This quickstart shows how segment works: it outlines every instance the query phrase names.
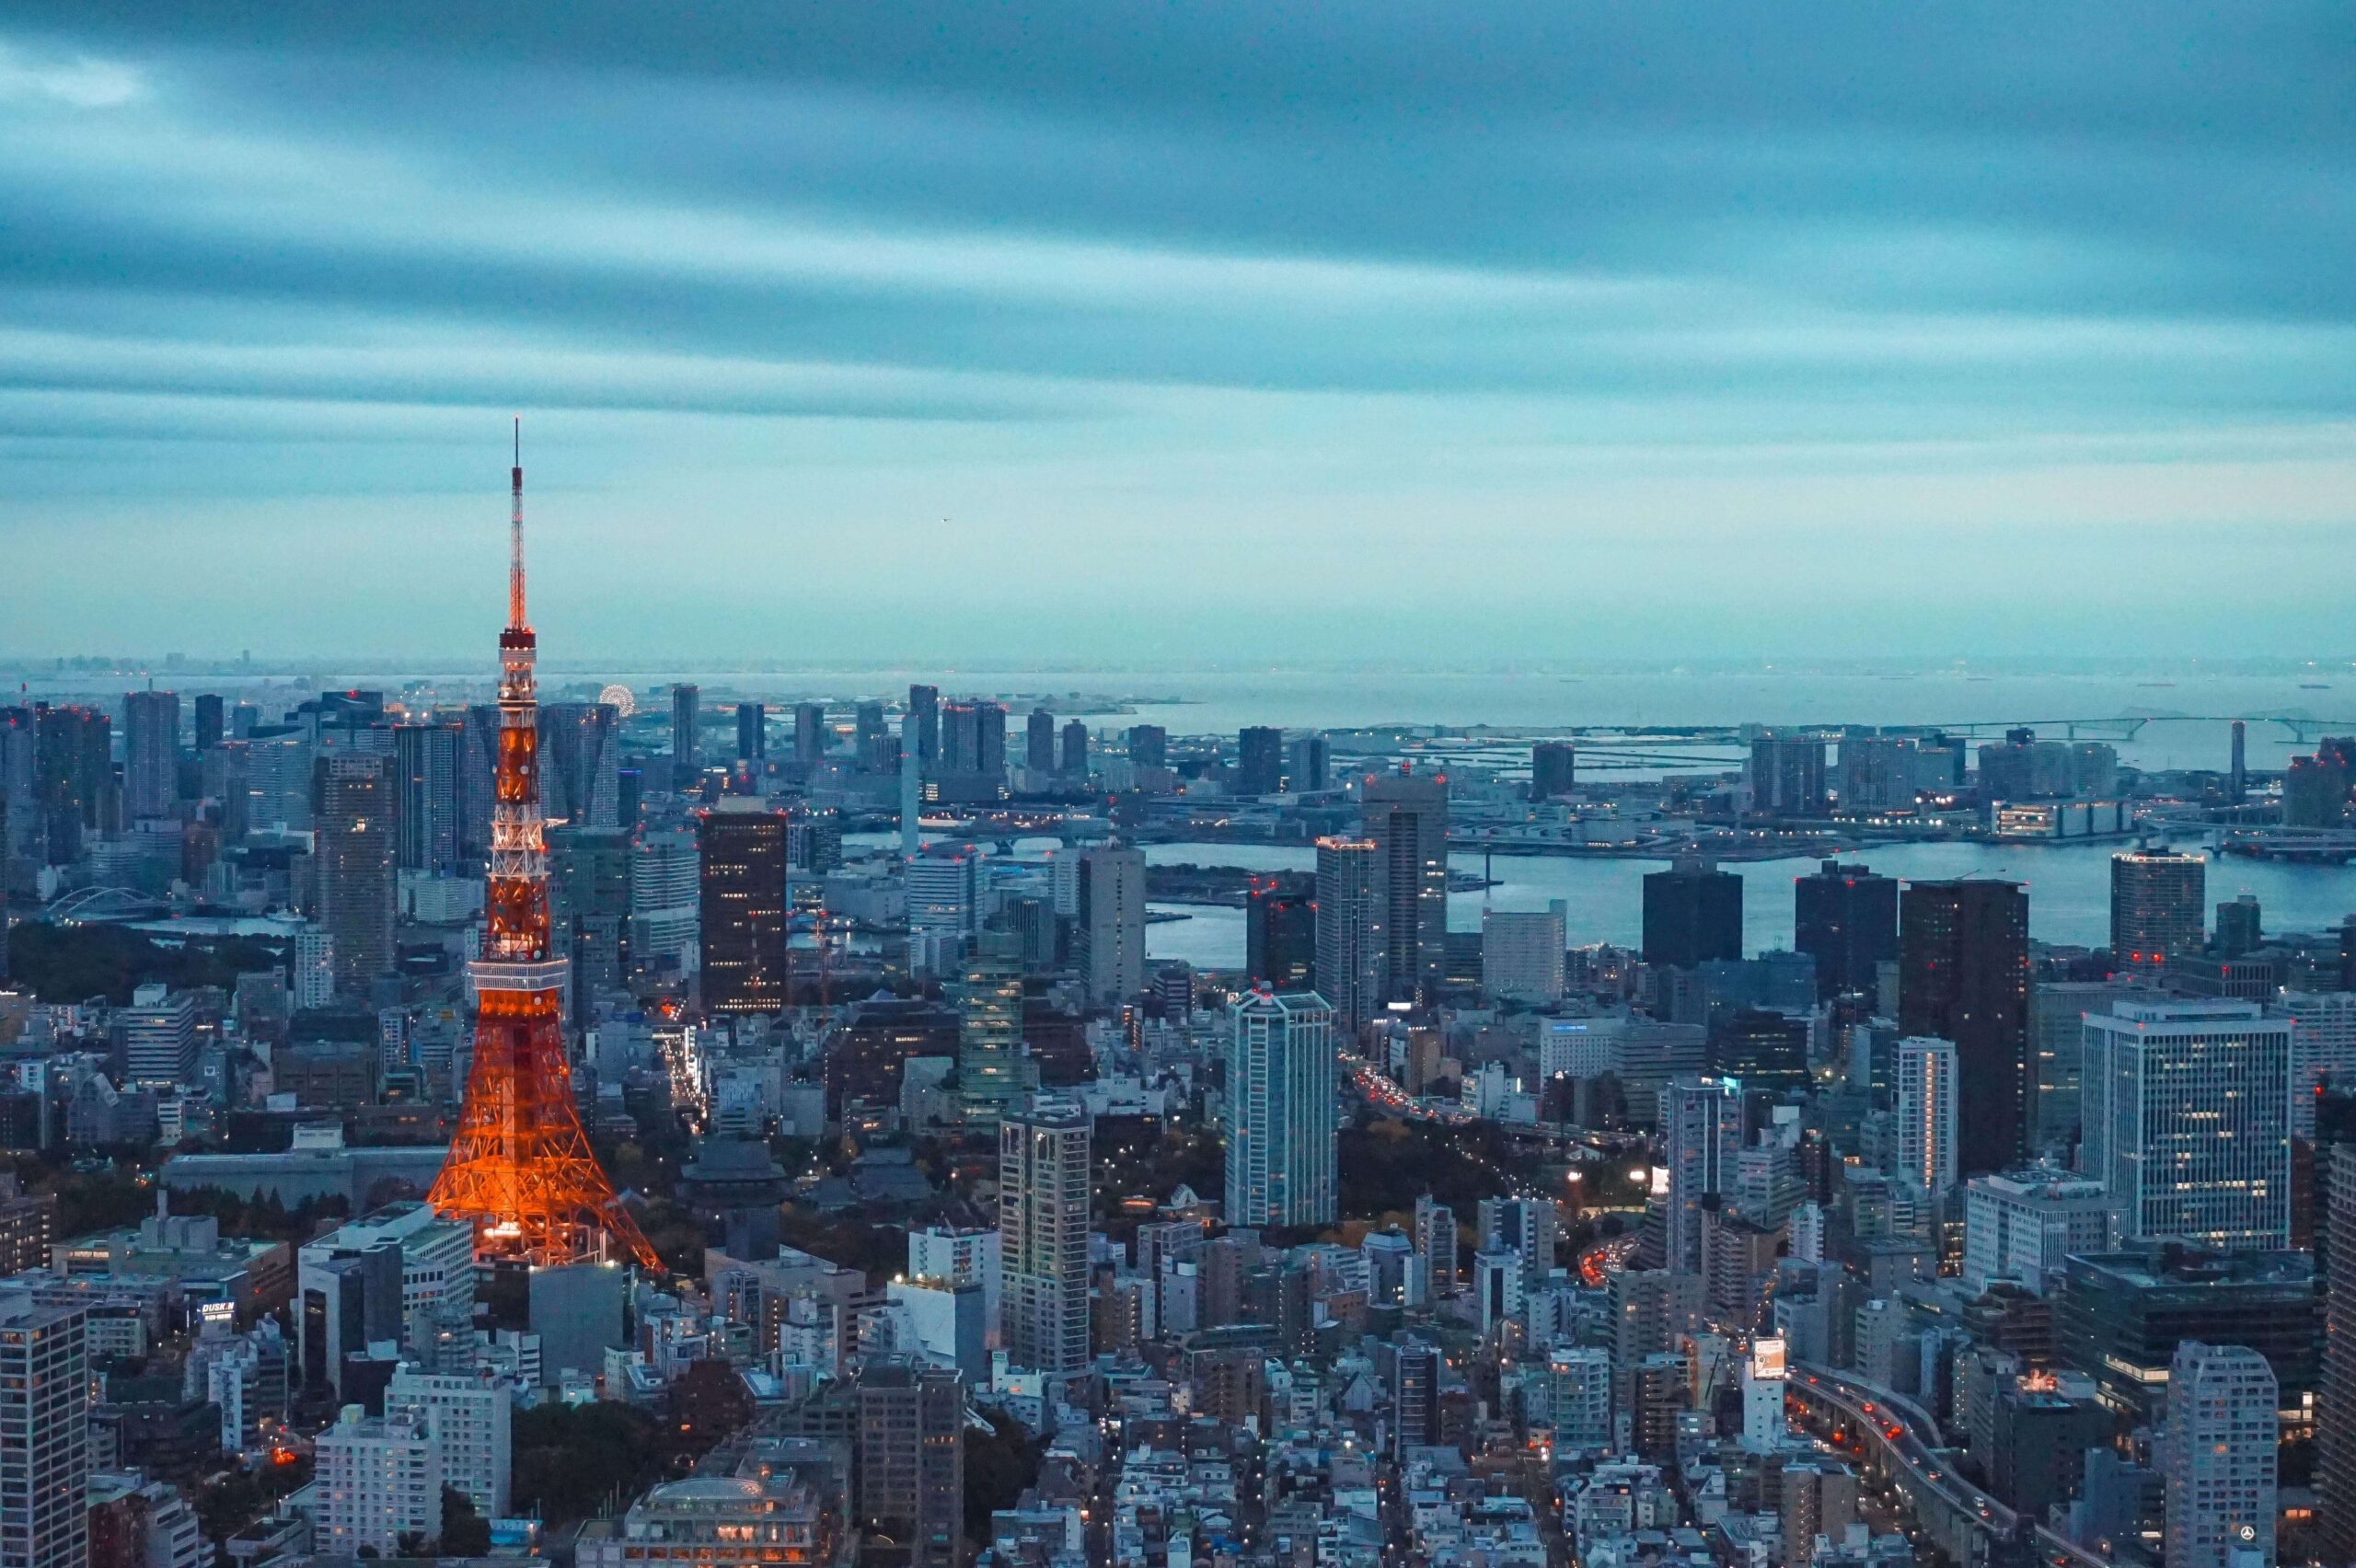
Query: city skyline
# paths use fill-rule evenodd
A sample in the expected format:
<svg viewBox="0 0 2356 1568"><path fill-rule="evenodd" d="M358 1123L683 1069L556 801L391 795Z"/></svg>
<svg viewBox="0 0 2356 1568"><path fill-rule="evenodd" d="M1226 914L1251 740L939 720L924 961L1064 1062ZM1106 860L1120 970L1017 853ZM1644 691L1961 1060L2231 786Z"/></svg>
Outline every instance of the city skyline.
<svg viewBox="0 0 2356 1568"><path fill-rule="evenodd" d="M654 29L624 9L220 18L31 5L0 29L0 128L12 213L1 542L25 577L70 586L13 604L7 657L86 653L121 626L164 650L462 657L500 542L481 492L521 408L541 455L543 621L579 656L1341 658L1440 640L1450 657L2326 653L2338 640L2331 536L2351 490L2345 195L2330 178L2350 84L2321 7L2127 17L1984 10L1940 18L1819 11L1807 27L1710 6L1599 17L1349 10L1291 18L1214 8L688 18ZM1174 614L1141 628L1133 604L1144 583Z"/></svg>

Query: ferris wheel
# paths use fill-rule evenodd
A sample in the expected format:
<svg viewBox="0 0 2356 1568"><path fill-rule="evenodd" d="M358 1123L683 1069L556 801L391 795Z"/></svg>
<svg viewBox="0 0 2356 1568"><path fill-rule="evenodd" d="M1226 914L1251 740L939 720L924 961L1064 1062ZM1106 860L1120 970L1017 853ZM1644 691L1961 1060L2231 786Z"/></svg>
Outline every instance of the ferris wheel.
<svg viewBox="0 0 2356 1568"><path fill-rule="evenodd" d="M635 697L629 686L618 684L606 685L600 692L598 699L600 703L613 707L620 719L627 720L635 712Z"/></svg>

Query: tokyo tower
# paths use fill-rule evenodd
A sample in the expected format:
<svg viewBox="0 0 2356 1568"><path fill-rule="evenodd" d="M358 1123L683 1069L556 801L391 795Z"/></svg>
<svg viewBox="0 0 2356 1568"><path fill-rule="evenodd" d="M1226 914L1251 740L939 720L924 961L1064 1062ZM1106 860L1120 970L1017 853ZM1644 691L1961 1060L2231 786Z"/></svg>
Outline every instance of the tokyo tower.
<svg viewBox="0 0 2356 1568"><path fill-rule="evenodd" d="M519 417L515 432L508 622L500 638L499 713L487 895L487 926L481 957L468 967L479 1001L473 1058L456 1136L427 1200L440 1215L474 1223L477 1254L552 1266L603 1258L610 1241L651 1269L658 1261L592 1152L577 1113L560 1024L560 997L568 966L553 952L537 753L536 638L525 618Z"/></svg>

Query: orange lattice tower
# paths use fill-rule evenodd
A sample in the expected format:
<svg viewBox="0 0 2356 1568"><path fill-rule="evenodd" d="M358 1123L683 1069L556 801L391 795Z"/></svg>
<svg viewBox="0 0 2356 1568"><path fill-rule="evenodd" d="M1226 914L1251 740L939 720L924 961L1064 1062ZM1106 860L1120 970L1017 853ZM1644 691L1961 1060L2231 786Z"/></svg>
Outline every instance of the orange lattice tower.
<svg viewBox="0 0 2356 1568"><path fill-rule="evenodd" d="M509 620L501 636L500 710L483 951L468 970L479 1000L473 1059L456 1137L428 1200L440 1214L474 1222L478 1254L558 1265L605 1257L609 1240L651 1269L658 1261L595 1158L577 1113L560 1023L560 997L567 964L553 953L537 753L536 638L525 619L519 418L514 471Z"/></svg>

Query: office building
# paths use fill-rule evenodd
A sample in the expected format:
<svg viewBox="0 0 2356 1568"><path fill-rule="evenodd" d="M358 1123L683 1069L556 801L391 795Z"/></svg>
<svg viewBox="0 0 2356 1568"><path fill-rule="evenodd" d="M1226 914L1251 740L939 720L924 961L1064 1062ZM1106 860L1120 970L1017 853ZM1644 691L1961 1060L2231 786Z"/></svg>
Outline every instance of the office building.
<svg viewBox="0 0 2356 1568"><path fill-rule="evenodd" d="M1263 796L1279 793L1283 788L1284 740L1282 730L1265 726L1251 726L1241 729L1238 738L1237 765L1233 775L1232 792L1240 796Z"/></svg>
<svg viewBox="0 0 2356 1568"><path fill-rule="evenodd" d="M1543 801L1572 794L1576 786L1576 745L1569 742L1537 742L1532 746L1532 782L1530 798L1534 801Z"/></svg>
<svg viewBox="0 0 2356 1568"><path fill-rule="evenodd" d="M2108 1010L2114 1003L2148 995L2142 986L2122 978L2117 981L2041 982L2032 986L2029 1001L2029 1039L2031 1079L2031 1122L2028 1138L2031 1152L2070 1160L2078 1138L2085 1016Z"/></svg>
<svg viewBox="0 0 2356 1568"><path fill-rule="evenodd" d="M1967 1182L1965 1199L1966 1222L1962 1277L1967 1289L1980 1294L2000 1280L2013 1281L2033 1295L2043 1297L2058 1286L2069 1256L2107 1251L2115 1244L2115 1219L2107 1193L2097 1180L2045 1165L2010 1173L1981 1175Z"/></svg>
<svg viewBox="0 0 2356 1568"><path fill-rule="evenodd" d="M736 738L735 755L740 762L758 762L766 757L767 722L765 706L757 702L738 702L734 710Z"/></svg>
<svg viewBox="0 0 2356 1568"><path fill-rule="evenodd" d="M1414 1214L1415 1254L1426 1273L1422 1299L1435 1303L1455 1295L1459 1287L1459 1252L1457 1223L1452 1209L1437 1202L1426 1193L1416 1199Z"/></svg>
<svg viewBox="0 0 2356 1568"><path fill-rule="evenodd" d="M2174 956L2199 953L2204 942L2206 859L2201 855L2142 848L2112 856L2110 942L2115 963L2123 968L2159 968Z"/></svg>
<svg viewBox="0 0 2356 1568"><path fill-rule="evenodd" d="M2282 993L2280 1010L2292 1020L2292 1131L2295 1136L2311 1139L2316 1132L2316 1105L2326 1086L2356 1084L2356 993L2342 990L2309 991L2293 989Z"/></svg>
<svg viewBox="0 0 2356 1568"><path fill-rule="evenodd" d="M1084 781L1091 773L1089 731L1084 721L1076 718L1067 721L1062 728L1058 771L1068 779Z"/></svg>
<svg viewBox="0 0 2356 1568"><path fill-rule="evenodd" d="M1246 905L1246 981L1281 992L1316 989L1317 903L1313 894L1284 892L1285 885L1271 878L1254 877L1251 881Z"/></svg>
<svg viewBox="0 0 2356 1568"><path fill-rule="evenodd" d="M1000 1124L999 1187L1002 1333L1010 1360L1015 1366L1055 1374L1081 1371L1088 1364L1090 1340L1088 1242L1091 1216L1091 1118L1077 1103L1036 1098L1026 1107L1008 1113Z"/></svg>
<svg viewBox="0 0 2356 1568"><path fill-rule="evenodd" d="M314 1441L318 1545L328 1553L357 1557L364 1549L380 1557L403 1556L402 1537L437 1539L442 1527L440 1449L423 1419L416 1416L369 1417L358 1404L346 1404L336 1423Z"/></svg>
<svg viewBox="0 0 2356 1568"><path fill-rule="evenodd" d="M1320 991L1334 1007L1337 1027L1353 1033L1379 1011L1384 999L1387 942L1384 928L1385 913L1378 892L1377 847L1371 839L1328 836L1316 840L1317 865L1314 915L1316 936L1315 973Z"/></svg>
<svg viewBox="0 0 2356 1568"><path fill-rule="evenodd" d="M981 934L959 980L944 989L959 1018L958 1082L962 1116L969 1130L993 1131L1003 1114L1026 1090L1022 1032L1022 981L1019 938L992 929Z"/></svg>
<svg viewBox="0 0 2356 1568"><path fill-rule="evenodd" d="M195 696L192 705L192 749L200 753L220 745L226 737L224 699L220 695L208 693Z"/></svg>
<svg viewBox="0 0 2356 1568"><path fill-rule="evenodd" d="M668 965L691 972L696 959L700 915L700 856L696 835L679 828L643 832L632 850L629 870L629 942L632 965L651 973Z"/></svg>
<svg viewBox="0 0 2356 1568"><path fill-rule="evenodd" d="M1690 968L1710 960L1739 960L1743 952L1743 882L1737 874L1721 870L1705 859L1688 858L1678 860L1670 870L1646 874L1643 880L1642 959L1648 966Z"/></svg>
<svg viewBox="0 0 2356 1568"><path fill-rule="evenodd" d="M1289 792L1297 794L1325 790L1331 775L1330 744L1323 733L1310 732L1295 737L1287 744L1284 788Z"/></svg>
<svg viewBox="0 0 2356 1568"><path fill-rule="evenodd" d="M456 876L461 862L459 767L464 729L456 724L403 724L394 729L394 792L395 862L397 870L439 877Z"/></svg>
<svg viewBox="0 0 2356 1568"><path fill-rule="evenodd" d="M1699 1275L1701 1265L1703 1201L1728 1193L1734 1184L1743 1137L1742 1093L1739 1085L1729 1079L1702 1076L1680 1076L1670 1080L1659 1095L1660 1117L1668 1171L1666 1261L1672 1271Z"/></svg>
<svg viewBox="0 0 2356 1568"><path fill-rule="evenodd" d="M620 831L566 827L547 831L553 940L573 963L573 979L585 997L629 983L622 968L630 908L633 851L630 836ZM587 1009L576 1003L576 1013L587 1017Z"/></svg>
<svg viewBox="0 0 2356 1568"><path fill-rule="evenodd" d="M197 1061L197 1006L192 992L171 993L164 984L147 984L134 989L132 1005L121 1012L118 1020L123 1028L125 1077L131 1084L161 1087L192 1083Z"/></svg>
<svg viewBox="0 0 2356 1568"><path fill-rule="evenodd" d="M331 938L335 986L340 994L364 997L372 982L393 969L396 885L393 779L389 756L341 753L319 759L316 848L318 924Z"/></svg>
<svg viewBox="0 0 2356 1568"><path fill-rule="evenodd" d="M977 858L971 849L933 845L909 860L906 868L907 920L912 933L963 939L976 929L979 892Z"/></svg>
<svg viewBox="0 0 2356 1568"><path fill-rule="evenodd" d="M1331 1223L1336 1216L1335 1163L1338 1131L1338 1097L1333 1010L1320 995L1258 990L1242 997L1230 1006L1225 1126L1225 1216L1230 1226L1301 1226Z"/></svg>
<svg viewBox="0 0 2356 1568"><path fill-rule="evenodd" d="M700 688L693 684L679 683L672 689L671 747L673 789L683 792L693 787L700 773Z"/></svg>
<svg viewBox="0 0 2356 1568"><path fill-rule="evenodd" d="M543 821L598 831L612 831L620 824L619 712L612 704L570 702L538 704L535 721Z"/></svg>
<svg viewBox="0 0 2356 1568"><path fill-rule="evenodd" d="M124 734L123 812L128 821L170 816L178 799L179 699L174 692L149 690L126 693L123 706Z"/></svg>
<svg viewBox="0 0 2356 1568"><path fill-rule="evenodd" d="M2289 1120L2292 1020L2269 1016L2256 1004L2225 1000L2165 999L2121 1003L2085 1020L2083 1167L2104 1184L2120 1216L2122 1235L2131 1240L2173 1240L2217 1250L2275 1250L2289 1246L2292 1156Z"/></svg>
<svg viewBox="0 0 2356 1568"><path fill-rule="evenodd" d="M1128 756L1131 762L1141 767L1160 769L1167 767L1167 732L1164 726L1147 724L1132 725L1126 732Z"/></svg>
<svg viewBox="0 0 2356 1568"><path fill-rule="evenodd" d="M1879 966L1899 957L1897 880L1874 873L1863 864L1825 860L1813 875L1795 879L1795 950L1814 959L1819 994L1823 1000L1853 993L1871 996L1877 988Z"/></svg>
<svg viewBox="0 0 2356 1568"><path fill-rule="evenodd" d="M90 1378L86 1347L86 1309L80 1305L38 1305L30 1292L0 1289L0 1562L11 1568L86 1568L90 1561L87 1488L91 1470L87 1432Z"/></svg>
<svg viewBox="0 0 2356 1568"><path fill-rule="evenodd" d="M2060 1288L2050 1292L2056 1363L2094 1379L2098 1396L2131 1424L2156 1424L2164 1419L2170 1363L2178 1346L2189 1341L2246 1345L2265 1356L2280 1388L2282 1410L2298 1410L2323 1384L2324 1300L2316 1287L2315 1259L2309 1253L2287 1251L2203 1252L2174 1244L2149 1243L2113 1251L2073 1254L2064 1262Z"/></svg>
<svg viewBox="0 0 2356 1568"><path fill-rule="evenodd" d="M1893 1073L1896 1174L1932 1197L1943 1196L1958 1180L1957 1144L1957 1051L1952 1042L1926 1037L1906 1037L1898 1042Z"/></svg>
<svg viewBox="0 0 2356 1568"><path fill-rule="evenodd" d="M914 754L923 771L929 772L940 755L940 692L936 685L910 684L905 717L914 727ZM904 748L907 738L904 729Z"/></svg>
<svg viewBox="0 0 2356 1568"><path fill-rule="evenodd" d="M2214 917L2216 951L2220 956L2227 959L2237 958L2259 947L2263 943L2262 907L2256 895L2245 893L2215 905Z"/></svg>
<svg viewBox="0 0 2356 1568"><path fill-rule="evenodd" d="M1369 775L1360 786L1362 836L1374 846L1374 896L1380 911L1382 1001L1432 1001L1438 995L1445 962L1447 928L1448 786L1443 775L1402 772Z"/></svg>
<svg viewBox="0 0 2356 1568"><path fill-rule="evenodd" d="M956 1568L964 1560L964 1437L966 1395L960 1375L953 1369L918 1366L905 1358L869 1362L857 1378L856 1494L860 1523L872 1543L893 1543L892 1561L916 1568Z"/></svg>
<svg viewBox="0 0 2356 1568"><path fill-rule="evenodd" d="M788 854L786 813L754 798L731 796L698 814L697 832L700 864L699 925L700 944L699 997L706 1012L776 1014L788 1004L791 977L786 899Z"/></svg>
<svg viewBox="0 0 2356 1568"><path fill-rule="evenodd" d="M426 1202L398 1199L304 1244L297 1253L299 1343L306 1366L332 1368L341 1356L375 1340L394 1340L419 1356L428 1353L444 1332L454 1327L463 1332L471 1321L476 1297L473 1228L464 1218L443 1219ZM307 1277L309 1272L356 1258L369 1259L354 1280ZM337 1287L314 1303L308 1293L313 1286ZM310 1337L315 1328L324 1336L318 1343Z"/></svg>
<svg viewBox="0 0 2356 1568"><path fill-rule="evenodd" d="M512 1414L516 1390L489 1374L437 1375L406 1363L391 1377L384 1396L386 1415L421 1421L437 1450L444 1483L467 1495L485 1520L508 1516L512 1462Z"/></svg>
<svg viewBox="0 0 2356 1568"><path fill-rule="evenodd" d="M1098 1006L1114 1005L1136 997L1145 986L1146 862L1142 850L1109 846L1089 849L1080 856L1075 929L1075 954L1088 999Z"/></svg>
<svg viewBox="0 0 2356 1568"><path fill-rule="evenodd" d="M2243 1568L2274 1562L2277 1515L2278 1391L2275 1377L2263 1357L2247 1347L2188 1342L2178 1347L2168 1370L2165 1439L2161 1463L2165 1500L2165 1568Z"/></svg>
<svg viewBox="0 0 2356 1568"><path fill-rule="evenodd" d="M1034 709L1026 719L1025 764L1034 774L1044 775L1057 772L1057 724L1053 714L1043 707Z"/></svg>
<svg viewBox="0 0 2356 1568"><path fill-rule="evenodd" d="M2323 1560L2334 1563L2356 1562L2356 1143L2337 1140L2317 1152L2323 1212L2316 1246L2318 1266L2325 1277L2325 1318L2321 1333L2323 1362L2316 1420L2317 1461L2316 1478Z"/></svg>
<svg viewBox="0 0 2356 1568"><path fill-rule="evenodd" d="M1559 1220L1553 1201L1540 1197L1482 1199L1476 1210L1481 1251L1492 1254L1508 1254L1516 1260L1519 1272L1518 1291L1525 1301L1543 1285L1553 1269Z"/></svg>
<svg viewBox="0 0 2356 1568"><path fill-rule="evenodd" d="M758 1450L733 1474L701 1473L656 1484L632 1503L622 1518L588 1520L579 1532L575 1552L577 1568L669 1568L690 1561L700 1568L765 1568L776 1564L824 1564L835 1562L840 1520L831 1500L839 1495L834 1484L802 1464L771 1465ZM879 1555L880 1541L865 1549Z"/></svg>
<svg viewBox="0 0 2356 1568"><path fill-rule="evenodd" d="M1900 894L1900 1023L1903 1034L1951 1040L1957 1047L1958 1171L1963 1177L2012 1168L2022 1162L2027 1151L2031 1066L2027 1039L2027 894L2026 888L2002 881L1955 881L1910 882Z"/></svg>
<svg viewBox="0 0 2356 1568"><path fill-rule="evenodd" d="M1751 742L1749 773L1752 810L1760 814L1790 817L1817 817L1824 814L1828 797L1825 741L1819 736L1761 735Z"/></svg>
<svg viewBox="0 0 2356 1568"><path fill-rule="evenodd" d="M1543 1006L1560 1002L1565 995L1567 904L1555 900L1546 911L1484 911L1482 926L1482 974L1484 993L1497 999Z"/></svg>

